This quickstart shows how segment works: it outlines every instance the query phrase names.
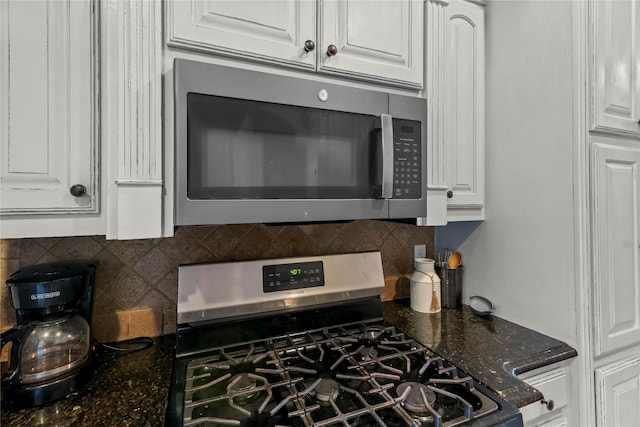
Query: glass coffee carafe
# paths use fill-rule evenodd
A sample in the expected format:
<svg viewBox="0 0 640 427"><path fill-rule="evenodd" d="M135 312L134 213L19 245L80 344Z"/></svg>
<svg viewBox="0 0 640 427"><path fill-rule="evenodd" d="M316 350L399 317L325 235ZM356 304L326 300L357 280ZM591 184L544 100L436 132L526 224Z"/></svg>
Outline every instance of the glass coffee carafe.
<svg viewBox="0 0 640 427"><path fill-rule="evenodd" d="M90 346L90 332L88 322L77 313L67 313L16 327L4 334L2 338L2 346L12 341L12 346L9 369L6 374L14 382L25 384L34 384L50 380L80 369L88 362L88 358Z"/></svg>

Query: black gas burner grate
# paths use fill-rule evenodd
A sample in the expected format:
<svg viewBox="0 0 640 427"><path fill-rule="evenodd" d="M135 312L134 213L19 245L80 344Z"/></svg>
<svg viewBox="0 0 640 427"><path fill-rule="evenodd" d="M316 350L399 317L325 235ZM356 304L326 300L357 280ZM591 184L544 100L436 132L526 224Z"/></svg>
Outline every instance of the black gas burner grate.
<svg viewBox="0 0 640 427"><path fill-rule="evenodd" d="M496 403L475 389L473 379L460 373L456 368L414 340L377 319L367 322L361 322L278 336L261 340L212 349L209 356L191 360L186 367L183 420L185 426L332 426L403 425L448 427L455 426L496 411L498 407Z"/></svg>

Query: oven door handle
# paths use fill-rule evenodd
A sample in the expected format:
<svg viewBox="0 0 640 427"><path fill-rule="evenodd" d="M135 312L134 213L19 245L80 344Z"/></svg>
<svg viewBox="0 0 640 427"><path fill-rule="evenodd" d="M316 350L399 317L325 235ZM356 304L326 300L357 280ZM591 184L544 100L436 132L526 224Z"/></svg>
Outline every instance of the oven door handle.
<svg viewBox="0 0 640 427"><path fill-rule="evenodd" d="M393 125L392 116L388 114L381 114L381 130L382 136L381 140L382 156L382 175L381 198L385 199L389 199L393 198L393 187L394 165L394 152L393 129Z"/></svg>

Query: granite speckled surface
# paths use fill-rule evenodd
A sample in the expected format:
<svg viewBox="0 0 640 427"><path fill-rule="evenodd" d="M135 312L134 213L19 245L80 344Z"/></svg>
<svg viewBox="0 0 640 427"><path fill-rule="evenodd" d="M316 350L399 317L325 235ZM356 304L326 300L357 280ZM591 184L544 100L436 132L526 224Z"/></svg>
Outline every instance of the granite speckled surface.
<svg viewBox="0 0 640 427"><path fill-rule="evenodd" d="M60 400L38 408L12 410L2 407L0 425L11 426L162 426L164 422L175 343L175 334L154 338L154 345L150 348L132 353L118 353L108 350L101 352L96 359L97 365L90 382L79 391Z"/></svg>
<svg viewBox="0 0 640 427"><path fill-rule="evenodd" d="M468 306L464 305L461 309L442 309L441 313L435 314L418 313L410 308L408 299L385 302L383 306L383 317L387 321L430 348L443 357L510 402L520 407L542 399L542 394L536 389L519 380L514 376L535 369L578 356L577 351L563 342L495 316L481 317L475 315Z"/></svg>
<svg viewBox="0 0 640 427"><path fill-rule="evenodd" d="M410 309L408 299L383 302L383 315L386 320L424 344L468 373L513 404L520 406L542 399L542 395L535 389L514 377L512 373L520 373L577 356L576 351L567 344L497 317L482 318L474 315L466 305L461 309L443 309L441 313L434 315L418 313ZM42 407L13 411L2 407L0 424L10 426L35 426L39 425L58 426L163 426L167 405L175 336L169 335L154 339L154 347L138 352L119 355L108 351L98 357L99 364L90 383L80 391L61 400Z"/></svg>

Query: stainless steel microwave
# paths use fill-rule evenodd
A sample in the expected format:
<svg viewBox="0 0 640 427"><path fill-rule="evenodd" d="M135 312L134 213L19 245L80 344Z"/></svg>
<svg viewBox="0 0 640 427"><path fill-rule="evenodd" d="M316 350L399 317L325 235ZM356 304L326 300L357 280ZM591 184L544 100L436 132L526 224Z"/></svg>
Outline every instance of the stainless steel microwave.
<svg viewBox="0 0 640 427"><path fill-rule="evenodd" d="M272 74L180 59L174 62L175 132L175 225L325 221L363 219L416 218L426 216L426 103L425 99L309 79Z"/></svg>

